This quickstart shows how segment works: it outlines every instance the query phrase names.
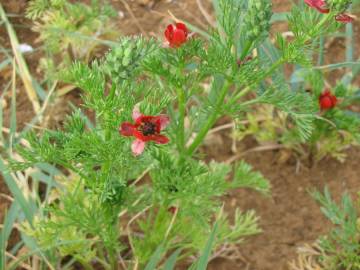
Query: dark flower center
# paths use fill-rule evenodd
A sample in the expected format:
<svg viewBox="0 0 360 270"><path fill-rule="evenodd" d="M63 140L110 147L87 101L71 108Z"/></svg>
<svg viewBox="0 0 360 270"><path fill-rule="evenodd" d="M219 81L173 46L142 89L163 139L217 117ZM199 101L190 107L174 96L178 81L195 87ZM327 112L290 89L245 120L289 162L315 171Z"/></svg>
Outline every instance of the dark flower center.
<svg viewBox="0 0 360 270"><path fill-rule="evenodd" d="M140 128L143 134L144 135L146 136L155 134L156 132L156 125L154 123L148 122L146 122L142 124Z"/></svg>

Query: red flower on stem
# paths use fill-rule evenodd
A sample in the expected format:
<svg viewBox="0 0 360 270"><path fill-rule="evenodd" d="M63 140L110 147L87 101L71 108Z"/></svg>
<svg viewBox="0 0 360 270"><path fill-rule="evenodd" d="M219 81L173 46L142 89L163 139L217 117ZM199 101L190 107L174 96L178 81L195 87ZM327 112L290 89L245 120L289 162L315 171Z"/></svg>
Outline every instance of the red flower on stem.
<svg viewBox="0 0 360 270"><path fill-rule="evenodd" d="M331 93L332 92L328 89L327 89L323 91L319 97L319 103L321 110L326 110L331 109L335 107L337 103L337 99L335 95Z"/></svg>
<svg viewBox="0 0 360 270"><path fill-rule="evenodd" d="M140 113L137 107L135 107L132 116L135 123L126 122L122 123L119 129L119 133L124 136L131 136L136 137L131 147L133 154L136 156L140 155L144 150L146 143L150 141L153 141L158 144L165 144L169 142L169 138L159 133L169 124L169 117L166 115L150 116L144 115Z"/></svg>
<svg viewBox="0 0 360 270"><path fill-rule="evenodd" d="M328 8L327 7L325 0L304 0L307 5L318 10L321 13L329 13L330 9Z"/></svg>
<svg viewBox="0 0 360 270"><path fill-rule="evenodd" d="M354 19L353 17L347 14L343 13L336 15L335 18L336 21L344 23L351 23Z"/></svg>
<svg viewBox="0 0 360 270"><path fill-rule="evenodd" d="M172 213L170 214L175 214L178 210L178 208L174 206L172 206L168 208L168 212Z"/></svg>
<svg viewBox="0 0 360 270"><path fill-rule="evenodd" d="M179 47L187 41L188 37L188 30L185 24L181 23L177 23L174 25L172 24L168 25L164 33L170 47L176 48Z"/></svg>
<svg viewBox="0 0 360 270"><path fill-rule="evenodd" d="M307 5L318 10L321 13L329 13L330 11L330 9L328 8L325 0L304 0ZM347 14L343 13L340 13L335 16L335 20L339 22L345 23L349 23L353 21L354 19L353 17Z"/></svg>

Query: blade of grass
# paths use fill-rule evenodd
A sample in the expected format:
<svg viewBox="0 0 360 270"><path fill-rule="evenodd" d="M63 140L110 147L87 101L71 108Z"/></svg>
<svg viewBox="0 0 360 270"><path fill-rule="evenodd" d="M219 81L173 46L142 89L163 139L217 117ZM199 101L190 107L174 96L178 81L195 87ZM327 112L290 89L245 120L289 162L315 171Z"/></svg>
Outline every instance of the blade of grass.
<svg viewBox="0 0 360 270"><path fill-rule="evenodd" d="M34 214L34 208L32 202L31 202L24 197L24 195L21 190L18 186L16 182L10 174L8 169L5 165L2 158L0 156L0 170L4 178L6 184L14 198L19 204L27 220L32 227L32 222Z"/></svg>
<svg viewBox="0 0 360 270"><path fill-rule="evenodd" d="M16 76L15 63L15 59L13 62L12 85L11 100L11 104L10 127L10 144L9 142L10 150L10 154L12 151L12 142L15 137L16 129L17 125L16 110Z"/></svg>
<svg viewBox="0 0 360 270"><path fill-rule="evenodd" d="M6 257L5 255L7 242L11 232L16 219L17 219L18 214L20 209L19 205L15 202L13 202L9 210L10 211L6 213L3 226L0 233L0 270L5 270L6 262Z"/></svg>
<svg viewBox="0 0 360 270"><path fill-rule="evenodd" d="M1 71L11 63L11 59L7 58L9 59L6 59L2 62L0 64L0 71Z"/></svg>
<svg viewBox="0 0 360 270"><path fill-rule="evenodd" d="M203 252L197 263L197 265L196 270L206 270L211 253L212 248L213 244L214 243L218 228L218 224L216 221L215 223L211 233L207 243Z"/></svg>
<svg viewBox="0 0 360 270"><path fill-rule="evenodd" d="M161 259L161 256L164 251L164 245L162 242L162 244L158 246L156 250L151 257L149 262L148 263L145 268L145 270L155 270L157 265Z"/></svg>
<svg viewBox="0 0 360 270"><path fill-rule="evenodd" d="M6 148L7 144L4 140L3 133L3 123L4 125L3 118L3 105L5 101L5 96L10 88L11 82L10 82L5 86L4 91L0 97L0 106L1 104L0 113L0 140L5 146Z"/></svg>
<svg viewBox="0 0 360 270"><path fill-rule="evenodd" d="M324 64L324 59L325 49L324 51L325 45L325 37L322 35L321 34L319 41L319 50L318 61L317 65L320 66Z"/></svg>
<svg viewBox="0 0 360 270"><path fill-rule="evenodd" d="M16 62L19 68L20 74L25 87L26 92L33 106L35 113L37 113L40 109L40 105L36 91L34 87L30 73L24 58L18 48L19 46L19 42L15 32L11 24L8 19L1 3L0 4L0 17L5 24L10 40L14 56L15 56Z"/></svg>
<svg viewBox="0 0 360 270"><path fill-rule="evenodd" d="M173 270L175 266L177 259L180 254L182 250L181 248L180 248L176 250L166 261L164 265L164 266L163 270Z"/></svg>

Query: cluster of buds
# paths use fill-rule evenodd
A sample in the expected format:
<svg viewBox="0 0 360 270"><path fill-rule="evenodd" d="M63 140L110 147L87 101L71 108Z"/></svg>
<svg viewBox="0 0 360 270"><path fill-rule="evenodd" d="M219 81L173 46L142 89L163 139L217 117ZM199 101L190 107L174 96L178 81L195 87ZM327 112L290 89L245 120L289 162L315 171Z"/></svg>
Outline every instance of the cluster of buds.
<svg viewBox="0 0 360 270"><path fill-rule="evenodd" d="M119 83L121 80L129 78L139 64L140 60L149 54L152 50L154 45L150 42L146 41L142 38L125 38L121 40L121 44L112 50L106 57L106 67L107 71L113 79L115 83Z"/></svg>
<svg viewBox="0 0 360 270"><path fill-rule="evenodd" d="M270 28L270 21L272 14L272 8L271 1L265 0L249 0L248 5L248 9L245 17L244 18L244 22L246 26L247 31L246 36L248 40L253 41L261 37L266 35Z"/></svg>
<svg viewBox="0 0 360 270"><path fill-rule="evenodd" d="M304 0L306 4L312 8L314 8L320 12L321 13L329 13L331 9L332 10L339 12L335 17L336 21L344 23L348 23L353 21L353 17L351 15L344 13L351 3L351 1L347 0L333 0L329 1L323 0Z"/></svg>

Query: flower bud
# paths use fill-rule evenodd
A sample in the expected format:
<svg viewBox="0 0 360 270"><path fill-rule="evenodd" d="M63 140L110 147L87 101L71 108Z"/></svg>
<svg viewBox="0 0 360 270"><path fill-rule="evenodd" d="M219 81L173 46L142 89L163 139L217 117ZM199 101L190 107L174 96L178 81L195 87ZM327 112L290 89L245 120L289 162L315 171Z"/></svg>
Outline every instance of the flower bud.
<svg viewBox="0 0 360 270"><path fill-rule="evenodd" d="M271 1L267 0L249 0L248 5L248 10L246 15L244 19L244 23L246 24L247 34L246 32L247 39L253 41L259 38L266 36L270 28L270 21L272 14L271 6Z"/></svg>
<svg viewBox="0 0 360 270"><path fill-rule="evenodd" d="M118 46L114 48L111 52L107 54L105 64L105 69L111 77L116 83L124 79L127 79L133 76L135 70L138 66L143 58L148 55L149 51L153 49L154 43L150 41L146 41L142 38L123 38Z"/></svg>

